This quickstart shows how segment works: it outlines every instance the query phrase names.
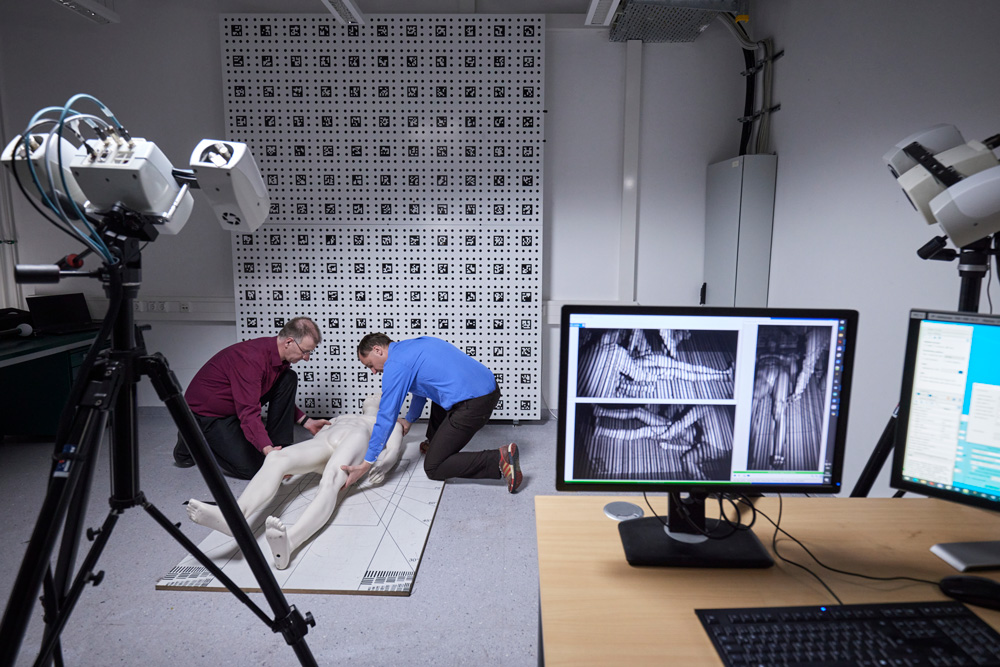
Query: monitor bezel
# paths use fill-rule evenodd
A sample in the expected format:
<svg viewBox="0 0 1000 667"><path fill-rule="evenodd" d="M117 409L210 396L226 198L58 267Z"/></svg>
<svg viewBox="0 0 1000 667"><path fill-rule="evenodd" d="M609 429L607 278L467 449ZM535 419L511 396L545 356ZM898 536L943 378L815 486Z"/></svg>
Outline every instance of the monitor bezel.
<svg viewBox="0 0 1000 667"><path fill-rule="evenodd" d="M904 445L908 428L910 404L915 373L915 364L907 361L915 358L921 323L928 320L939 321L951 321L957 323L979 319L993 320L1000 326L1000 316L966 312L914 308L910 312L908 324L898 411L889 484L894 489L915 493L926 496L996 511L1000 511L1000 502L947 489L933 487L904 479L902 473L905 450Z"/></svg>
<svg viewBox="0 0 1000 667"><path fill-rule="evenodd" d="M858 311L846 309L721 307L564 304L561 311L559 341L559 404L557 417L556 470L556 491L685 493L700 494L743 493L809 493L836 494L842 490L842 479L858 317ZM670 483L615 480L579 482L567 481L565 477L566 439L567 390L568 368L567 362L570 318L575 314L679 316L774 318L795 318L841 320L845 321L844 342L838 423L833 444L833 455L830 482L822 484L713 483L708 485L696 483Z"/></svg>

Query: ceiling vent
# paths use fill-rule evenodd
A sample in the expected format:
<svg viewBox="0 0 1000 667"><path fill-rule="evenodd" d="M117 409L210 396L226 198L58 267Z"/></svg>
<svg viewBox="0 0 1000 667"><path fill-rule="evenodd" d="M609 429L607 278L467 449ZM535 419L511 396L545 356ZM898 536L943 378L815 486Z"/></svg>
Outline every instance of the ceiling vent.
<svg viewBox="0 0 1000 667"><path fill-rule="evenodd" d="M610 41L619 42L638 40L645 42L692 42L707 28L721 11L745 16L748 0L624 0L611 26ZM592 8L596 4L601 0L592 0Z"/></svg>

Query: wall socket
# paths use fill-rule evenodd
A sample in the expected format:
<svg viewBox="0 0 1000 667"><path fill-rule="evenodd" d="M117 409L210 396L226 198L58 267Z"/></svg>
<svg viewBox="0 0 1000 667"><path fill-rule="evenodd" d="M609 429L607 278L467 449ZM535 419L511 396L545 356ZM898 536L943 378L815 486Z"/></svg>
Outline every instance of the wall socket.
<svg viewBox="0 0 1000 667"><path fill-rule="evenodd" d="M133 302L134 313L157 313L180 312L181 310L179 302L160 300L137 300ZM190 304L188 309L190 311Z"/></svg>
<svg viewBox="0 0 1000 667"><path fill-rule="evenodd" d="M235 321L235 307L233 298L213 297L160 297L156 298L134 299L133 304L133 311L139 321L169 320L184 321L220 321L231 322Z"/></svg>

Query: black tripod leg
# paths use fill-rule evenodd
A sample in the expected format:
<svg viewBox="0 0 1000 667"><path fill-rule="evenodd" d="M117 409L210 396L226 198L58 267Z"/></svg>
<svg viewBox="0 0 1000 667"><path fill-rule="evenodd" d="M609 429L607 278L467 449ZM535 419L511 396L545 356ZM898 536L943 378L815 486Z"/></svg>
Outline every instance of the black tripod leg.
<svg viewBox="0 0 1000 667"><path fill-rule="evenodd" d="M47 631L39 654L35 663L35 667L43 667L48 664L51 656L59 641L59 637L67 622L86 584L91 583L98 585L103 578L103 571L94 575L93 571L108 541L121 513L119 510L111 510L100 530L96 532L95 541L84 560L72 585L66 595L57 618L48 621Z"/></svg>
<svg viewBox="0 0 1000 667"><path fill-rule="evenodd" d="M88 488L90 483L84 479L93 475L93 455L107 422L107 411L91 407L81 407L77 411L66 443L60 447L63 456L52 469L49 486L0 625L0 665L14 665L42 581L50 567L50 560L60 528L70 510L71 502L81 484ZM59 611L59 600L49 600L49 608ZM81 511L80 507L72 507L73 514ZM53 586L57 596L64 592ZM79 519L74 517L72 523L79 526ZM56 622L50 618L45 622Z"/></svg>
<svg viewBox="0 0 1000 667"><path fill-rule="evenodd" d="M157 353L143 358L142 372L149 377L160 399L164 402L200 471L264 595L275 614L275 620L272 629L283 634L287 643L292 646L303 665L316 665L315 661L304 640L308 625L315 625L310 613L305 618L292 606L288 604L245 519L209 448L204 436L182 394L180 386L162 354Z"/></svg>
<svg viewBox="0 0 1000 667"><path fill-rule="evenodd" d="M895 434L898 415L898 404L893 412L856 484L851 493L851 497L867 497L884 464L894 447L895 441Z"/></svg>
<svg viewBox="0 0 1000 667"><path fill-rule="evenodd" d="M87 467L79 482L72 491L70 501L72 511L68 513L64 525L54 573L50 570L46 577L44 593L42 600L46 622L46 632L43 638L43 644L47 643L54 626L49 624L62 614L74 569L77 564L77 556L86 516L94 476L93 472L99 453L102 434L96 434L96 438L88 448L88 455L79 462L81 466ZM56 667L60 667L62 663L61 649L57 638L53 653Z"/></svg>
<svg viewBox="0 0 1000 667"><path fill-rule="evenodd" d="M153 519L158 523L200 563L222 582L224 586L257 615L261 620L274 630L274 623L246 594L243 590L224 573L219 566L193 543L179 528L179 524L174 524L155 506L147 502L142 506Z"/></svg>

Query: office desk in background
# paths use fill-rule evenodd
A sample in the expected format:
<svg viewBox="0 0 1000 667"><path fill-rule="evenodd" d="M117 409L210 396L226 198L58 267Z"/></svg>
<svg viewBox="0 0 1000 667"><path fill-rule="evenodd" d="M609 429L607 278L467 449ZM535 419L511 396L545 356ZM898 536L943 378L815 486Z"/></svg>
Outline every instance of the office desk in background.
<svg viewBox="0 0 1000 667"><path fill-rule="evenodd" d="M610 501L626 501L642 506L646 516L651 515L642 498L569 495L535 497L539 568L542 657L545 665L674 665L693 666L722 664L693 609L702 608L836 604L836 600L809 574L776 558L776 566L761 570L736 570L630 567L625 559L616 522L606 517L602 508ZM785 498L781 526L831 567L878 576L910 576L934 581L958 573L928 550L937 542L1000 539L1000 516L986 511L925 498L798 498ZM815 570L845 603L946 600L934 585L906 581L878 582L837 574L821 568L787 538L779 541L780 553ZM771 552L772 525L759 516L754 531ZM1000 612L971 607L988 624L1000 630ZM778 499L759 498L758 507L777 520ZM666 515L665 496L651 497L657 512ZM1000 572L980 573L1000 579Z"/></svg>
<svg viewBox="0 0 1000 667"><path fill-rule="evenodd" d="M0 435L51 437L55 435L59 419L77 371L96 336L94 331L80 333L9 339L0 341L0 386L2 393L0 404Z"/></svg>

